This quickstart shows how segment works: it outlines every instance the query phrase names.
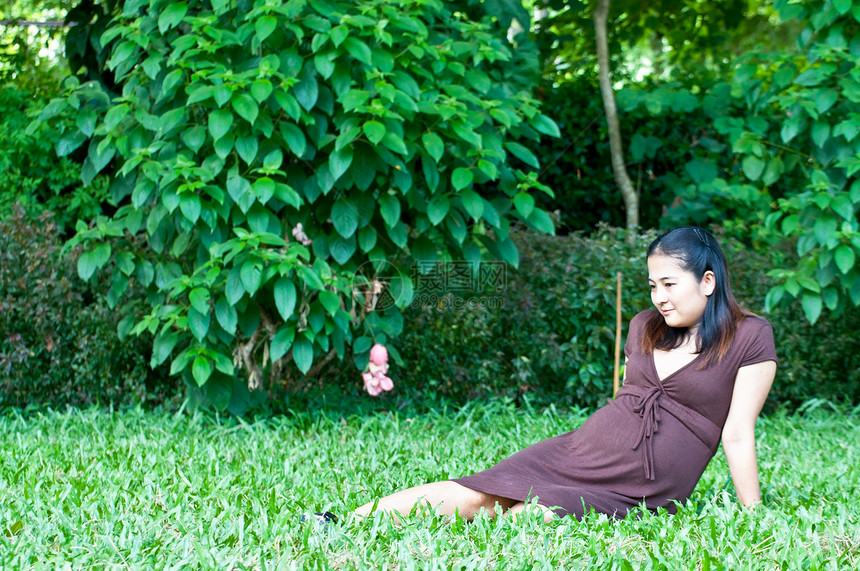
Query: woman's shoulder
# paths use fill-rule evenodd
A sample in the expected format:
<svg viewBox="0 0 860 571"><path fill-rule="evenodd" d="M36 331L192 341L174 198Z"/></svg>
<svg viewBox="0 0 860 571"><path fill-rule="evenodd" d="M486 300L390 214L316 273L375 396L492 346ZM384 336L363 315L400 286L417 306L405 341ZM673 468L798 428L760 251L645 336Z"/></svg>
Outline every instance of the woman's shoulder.
<svg viewBox="0 0 860 571"><path fill-rule="evenodd" d="M646 325L654 316L660 314L654 309L649 309L640 312L630 319L628 330L628 338L634 338L639 339L643 334Z"/></svg>
<svg viewBox="0 0 860 571"><path fill-rule="evenodd" d="M750 364L766 360L773 360L778 362L775 346L773 331L770 323L765 319L756 315L748 314L739 322L735 337L735 345L744 364Z"/></svg>
<svg viewBox="0 0 860 571"><path fill-rule="evenodd" d="M770 331L772 336L772 328L770 323L765 319L755 314L749 313L743 316L738 325L737 330L737 334L742 332L748 335L755 335L765 330Z"/></svg>

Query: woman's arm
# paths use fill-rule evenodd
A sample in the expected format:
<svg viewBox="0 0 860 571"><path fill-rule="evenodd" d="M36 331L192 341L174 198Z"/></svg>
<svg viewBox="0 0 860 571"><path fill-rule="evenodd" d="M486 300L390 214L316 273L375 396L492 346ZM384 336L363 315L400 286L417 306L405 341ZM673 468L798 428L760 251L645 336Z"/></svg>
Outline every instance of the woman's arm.
<svg viewBox="0 0 860 571"><path fill-rule="evenodd" d="M739 369L735 381L729 413L722 432L722 443L738 499L746 506L751 506L761 502L755 444L755 423L765 401L774 379L776 368L775 361L766 361L761 363L746 366Z"/></svg>

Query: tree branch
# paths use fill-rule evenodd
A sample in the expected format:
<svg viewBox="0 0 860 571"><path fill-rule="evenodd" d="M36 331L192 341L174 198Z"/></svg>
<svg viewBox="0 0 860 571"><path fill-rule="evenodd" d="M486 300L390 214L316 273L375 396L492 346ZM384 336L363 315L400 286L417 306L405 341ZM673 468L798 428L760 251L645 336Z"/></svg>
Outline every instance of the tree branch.
<svg viewBox="0 0 860 571"><path fill-rule="evenodd" d="M626 212L626 226L628 233L628 240L633 240L634 233L639 225L639 210L638 197L627 172L624 160L622 143L616 105L610 77L610 66L607 33L607 24L610 0L598 0L598 5L593 14L598 60L599 83L607 120L610 143L611 163L615 180L624 200Z"/></svg>

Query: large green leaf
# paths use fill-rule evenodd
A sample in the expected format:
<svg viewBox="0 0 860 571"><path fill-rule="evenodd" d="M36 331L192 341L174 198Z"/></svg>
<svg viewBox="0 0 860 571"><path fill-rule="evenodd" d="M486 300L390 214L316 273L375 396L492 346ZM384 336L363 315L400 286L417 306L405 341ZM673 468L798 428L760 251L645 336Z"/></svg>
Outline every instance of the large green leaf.
<svg viewBox="0 0 860 571"><path fill-rule="evenodd" d="M386 225L390 227L394 226L400 219L401 209L400 201L396 197L389 194L382 194L379 198L380 212Z"/></svg>
<svg viewBox="0 0 860 571"><path fill-rule="evenodd" d="M150 362L150 365L155 368L166 360L172 352L179 340L179 333L167 330L160 333L155 337L153 344L153 350Z"/></svg>
<svg viewBox="0 0 860 571"><path fill-rule="evenodd" d="M239 267L229 272L225 289L225 295L228 302L231 306L235 306L242 298L246 292L239 273Z"/></svg>
<svg viewBox="0 0 860 571"><path fill-rule="evenodd" d="M539 162L534 154L526 147L516 142L507 142L503 145L510 153L525 163L534 168L539 168Z"/></svg>
<svg viewBox="0 0 860 571"><path fill-rule="evenodd" d="M832 0L833 6L839 14L843 15L848 13L851 9L853 4L853 0Z"/></svg>
<svg viewBox="0 0 860 571"><path fill-rule="evenodd" d="M358 226L359 220L358 212L354 203L345 199L341 199L333 204L330 218L337 232L342 236L346 238L353 236Z"/></svg>
<svg viewBox="0 0 860 571"><path fill-rule="evenodd" d="M358 244L362 251L366 253L371 251L375 246L377 242L377 233L373 226L369 225L360 229L358 233Z"/></svg>
<svg viewBox="0 0 860 571"><path fill-rule="evenodd" d="M753 155L747 155L742 162L742 164L744 173L749 179L754 181L759 179L766 165L766 163L761 159Z"/></svg>
<svg viewBox="0 0 860 571"><path fill-rule="evenodd" d="M823 147L830 137L831 129L829 122L822 120L818 120L813 123L811 130L811 137L814 143L819 147Z"/></svg>
<svg viewBox="0 0 860 571"><path fill-rule="evenodd" d="M255 23L255 32L260 43L264 41L273 33L277 26L277 21L275 17L270 15L266 15L257 19Z"/></svg>
<svg viewBox="0 0 860 571"><path fill-rule="evenodd" d="M280 131L291 151L298 157L304 156L307 146L307 142L304 132L291 122L282 121L279 125Z"/></svg>
<svg viewBox="0 0 860 571"><path fill-rule="evenodd" d="M248 259L241 265L239 274L244 290L253 296L260 287L262 280L262 264L257 260Z"/></svg>
<svg viewBox="0 0 860 571"><path fill-rule="evenodd" d="M400 248L404 248L408 241L408 228L403 222L398 220L395 224L387 228L388 235L394 244Z"/></svg>
<svg viewBox="0 0 860 571"><path fill-rule="evenodd" d="M364 133L370 143L374 145L379 144L386 134L386 127L380 122L371 120L364 123L363 128Z"/></svg>
<svg viewBox="0 0 860 571"><path fill-rule="evenodd" d="M211 318L208 310L204 312L197 311L193 306L188 311L187 317L189 330L198 342L202 342L208 333Z"/></svg>
<svg viewBox="0 0 860 571"><path fill-rule="evenodd" d="M238 321L238 316L235 307L230 303L225 295L221 295L215 305L215 313L216 319L220 326L229 334L235 334ZM239 296L245 292L243 288Z"/></svg>
<svg viewBox="0 0 860 571"><path fill-rule="evenodd" d="M234 95L231 101L231 105L238 115L245 119L249 123L253 125L255 122L259 113L259 108L257 102L249 95L245 93L239 93Z"/></svg>
<svg viewBox="0 0 860 571"><path fill-rule="evenodd" d="M429 132L422 135L422 142L425 148L430 155L437 163L442 159L444 151L444 145L442 139L435 133Z"/></svg>
<svg viewBox="0 0 860 571"><path fill-rule="evenodd" d="M58 156L63 157L69 155L82 145L86 140L84 134L78 131L73 131L73 132L60 138L57 143L56 150Z"/></svg>
<svg viewBox="0 0 860 571"><path fill-rule="evenodd" d="M534 209L535 203L534 198L530 195L524 192L521 192L516 194L513 198L514 207L526 220Z"/></svg>
<svg viewBox="0 0 860 571"><path fill-rule="evenodd" d="M340 307L340 299L336 293L329 291L323 291L319 293L319 300L328 313L333 316Z"/></svg>
<svg viewBox="0 0 860 571"><path fill-rule="evenodd" d="M314 352L312 343L306 338L302 336L295 340L292 347L293 359L300 371L305 374L309 371L313 363L314 357Z"/></svg>
<svg viewBox="0 0 860 571"><path fill-rule="evenodd" d="M205 356L199 355L194 360L192 367L192 375L198 386L204 385L211 375L213 369L212 364Z"/></svg>
<svg viewBox="0 0 860 571"><path fill-rule="evenodd" d="M855 253L853 248L845 244L841 244L834 252L834 259L839 270L842 274L847 274L851 271L855 264Z"/></svg>
<svg viewBox="0 0 860 571"><path fill-rule="evenodd" d="M85 281L89 280L95 271L103 267L109 259L112 251L110 244L104 243L97 246L92 250L83 253L78 260L77 269L79 277Z"/></svg>
<svg viewBox="0 0 860 571"><path fill-rule="evenodd" d="M275 335L270 345L270 357L274 363L283 357L288 352L292 345L293 340L295 336L295 329L293 326L283 325Z"/></svg>
<svg viewBox="0 0 860 571"><path fill-rule="evenodd" d="M439 224L444 219L448 212L450 207L450 201L445 195L437 195L427 204L427 215L430 221L434 226Z"/></svg>
<svg viewBox="0 0 860 571"><path fill-rule="evenodd" d="M239 155L246 164L251 165L256 158L259 147L257 138L253 136L244 136L236 139L234 146Z"/></svg>
<svg viewBox="0 0 860 571"><path fill-rule="evenodd" d="M370 93L367 91L352 89L344 95L342 102L345 111L351 111L366 103L370 97Z"/></svg>
<svg viewBox="0 0 860 571"><path fill-rule="evenodd" d="M474 176L471 170L467 168L459 167L452 172L451 182L455 190L460 190L468 186L473 182Z"/></svg>
<svg viewBox="0 0 860 571"><path fill-rule="evenodd" d="M476 221L480 219L483 213L484 207L484 202L481 196L471 189L465 189L459 194L464 208L469 215Z"/></svg>
<svg viewBox="0 0 860 571"><path fill-rule="evenodd" d="M298 102L305 110L309 111L314 108L318 100L319 94L319 85L315 76L315 69L311 63L305 65L305 71L300 82L292 88Z"/></svg>
<svg viewBox="0 0 860 571"><path fill-rule="evenodd" d="M301 115L301 110L297 100L293 95L281 90L275 90L275 99L278 103L278 104L293 121L298 121Z"/></svg>
<svg viewBox="0 0 860 571"><path fill-rule="evenodd" d="M294 282L285 276L278 279L275 283L273 291L276 307L282 319L287 320L293 315L297 300L297 292Z"/></svg>
<svg viewBox="0 0 860 571"><path fill-rule="evenodd" d="M233 113L226 109L221 109L213 111L210 115L208 123L210 133L214 140L218 140L228 133L233 123Z"/></svg>
<svg viewBox="0 0 860 571"><path fill-rule="evenodd" d="M353 151L349 146L334 152L329 155L329 171L334 179L336 181L344 175L351 165L353 158Z"/></svg>
<svg viewBox="0 0 860 571"><path fill-rule="evenodd" d="M528 224L539 231L547 234L554 235L555 233L555 225L547 212L538 208L535 208L527 219Z"/></svg>
<svg viewBox="0 0 860 571"><path fill-rule="evenodd" d="M188 8L187 4L184 2L176 2L167 6L160 14L158 20L158 25L159 31L163 34L168 30L178 25L186 15Z"/></svg>
<svg viewBox="0 0 860 571"><path fill-rule="evenodd" d="M184 131L181 136L181 139L185 145L195 153L200 150L206 139L206 131L204 127L200 125L198 125Z"/></svg>
<svg viewBox="0 0 860 571"><path fill-rule="evenodd" d="M823 304L820 295L812 293L804 292L801 298L801 303L804 314L808 321L814 324L820 316L823 309Z"/></svg>
<svg viewBox="0 0 860 571"><path fill-rule="evenodd" d="M528 123L539 132L552 137L559 138L561 137L561 133L557 124L551 119L545 115L541 114L537 114Z"/></svg>
<svg viewBox="0 0 860 571"><path fill-rule="evenodd" d="M251 84L250 95L259 103L261 103L267 99L273 91L273 84L267 79L260 79Z"/></svg>
<svg viewBox="0 0 860 571"><path fill-rule="evenodd" d="M342 43L350 55L362 63L368 65L372 65L372 55L370 47L365 43L355 37L349 37Z"/></svg>
<svg viewBox="0 0 860 571"><path fill-rule="evenodd" d="M344 265L350 260L356 249L356 241L355 236L344 237L340 236L336 236L329 242L329 250L332 257L339 264Z"/></svg>
<svg viewBox="0 0 860 571"><path fill-rule="evenodd" d="M491 82L488 76L478 69L472 68L466 72L465 77L466 81L474 88L481 93L486 94L492 86Z"/></svg>
<svg viewBox="0 0 860 571"><path fill-rule="evenodd" d="M503 240L496 240L496 247L502 259L503 260L515 268L518 268L519 257L516 246L510 238L506 238Z"/></svg>

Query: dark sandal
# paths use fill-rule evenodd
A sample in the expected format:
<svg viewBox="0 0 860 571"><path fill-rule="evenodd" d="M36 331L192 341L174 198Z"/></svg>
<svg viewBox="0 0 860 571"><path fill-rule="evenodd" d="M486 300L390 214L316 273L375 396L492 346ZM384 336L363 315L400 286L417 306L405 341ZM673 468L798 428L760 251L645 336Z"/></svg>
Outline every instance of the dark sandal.
<svg viewBox="0 0 860 571"><path fill-rule="evenodd" d="M317 519L317 524L322 527L326 527L330 523L338 524L338 517L330 512L317 512L312 515ZM310 516L303 515L300 520L303 524L309 520Z"/></svg>

